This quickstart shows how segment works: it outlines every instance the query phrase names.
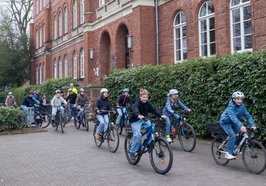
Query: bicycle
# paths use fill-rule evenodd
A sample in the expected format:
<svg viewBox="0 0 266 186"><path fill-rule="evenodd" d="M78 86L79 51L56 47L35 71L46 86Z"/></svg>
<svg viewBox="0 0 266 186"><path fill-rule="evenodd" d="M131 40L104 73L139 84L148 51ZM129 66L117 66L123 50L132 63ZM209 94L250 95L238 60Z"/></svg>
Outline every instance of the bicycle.
<svg viewBox="0 0 266 186"><path fill-rule="evenodd" d="M255 140L253 136L254 130L251 128L247 128L247 132L243 133L238 138L242 140L241 141L234 151L234 155L237 156L241 154L242 154L242 160L245 167L248 171L254 174L259 174L263 172L265 170L266 166L266 151L264 146L259 141ZM220 124L210 124L208 127L210 132L214 138L212 142L211 149L212 147L212 155L215 161L218 165L226 166L229 162L230 160L226 159L225 157L227 142L229 138L224 131Z"/></svg>
<svg viewBox="0 0 266 186"><path fill-rule="evenodd" d="M38 125L39 127L46 128L49 124L51 121L51 116L44 110L40 106L36 108L34 114L34 121L35 125Z"/></svg>
<svg viewBox="0 0 266 186"><path fill-rule="evenodd" d="M74 110L74 108L70 108L70 107L69 103L65 108L64 115L64 125L62 126L66 127L64 126L71 121L72 117L74 117L75 119L76 114Z"/></svg>
<svg viewBox="0 0 266 186"><path fill-rule="evenodd" d="M125 107L117 107L117 109L121 109L122 114L122 118L121 119L118 127L117 128L119 134L121 135L123 131L123 128L129 126L129 116L127 110L124 112L123 113L123 108L127 108Z"/></svg>
<svg viewBox="0 0 266 186"><path fill-rule="evenodd" d="M95 124L93 134L95 143L97 147L101 147L101 146L104 142L106 140L108 144L109 150L110 152L115 153L117 150L119 146L119 135L117 130L115 126L114 127L114 123L110 121L110 114L114 111L101 110L100 113L104 112L108 113L109 121L107 129L104 131L102 135L100 135L100 139L96 139L95 135L97 130L97 128L99 125L98 119L97 121L96 119Z"/></svg>
<svg viewBox="0 0 266 186"><path fill-rule="evenodd" d="M135 165L140 161L142 155L147 152L149 153L150 161L151 164L153 168L157 173L161 174L165 174L170 171L171 168L173 163L173 154L172 150L167 142L162 138L158 135L154 135L154 122L152 122L152 126L151 126L147 128L146 129L142 128L142 144L137 152L136 159L131 159L130 153L130 149L133 141L133 135L132 128L127 126L126 131L126 136L124 145L124 149L125 155L127 159L130 164ZM148 140L151 135L152 141L149 145ZM145 119L144 119L145 122L149 120ZM144 139L145 134L146 138Z"/></svg>
<svg viewBox="0 0 266 186"><path fill-rule="evenodd" d="M78 108L77 111L81 110L81 112L78 119L78 115L76 114L75 114L76 116L74 118L74 124L77 130L78 129L79 129L81 125L87 130L85 131L89 131L89 125L87 115L85 111L85 108L84 107Z"/></svg>
<svg viewBox="0 0 266 186"><path fill-rule="evenodd" d="M55 108L58 110L56 110L56 114L54 122L54 126L52 126L56 129L54 130L57 131L59 126L60 126L62 134L63 133L64 133L63 127L64 123L64 116L61 110L61 106Z"/></svg>
<svg viewBox="0 0 266 186"><path fill-rule="evenodd" d="M178 131L174 133L169 136L173 139L176 138L176 133L178 136L178 138L181 146L183 150L187 152L191 152L195 149L196 145L196 134L194 129L190 124L186 122L186 120L183 116L182 112L177 112L177 113L180 117L180 122L178 126L177 124L176 131ZM157 127L157 131L160 137L164 138L166 137L165 128L165 120L159 120L157 124L158 128Z"/></svg>

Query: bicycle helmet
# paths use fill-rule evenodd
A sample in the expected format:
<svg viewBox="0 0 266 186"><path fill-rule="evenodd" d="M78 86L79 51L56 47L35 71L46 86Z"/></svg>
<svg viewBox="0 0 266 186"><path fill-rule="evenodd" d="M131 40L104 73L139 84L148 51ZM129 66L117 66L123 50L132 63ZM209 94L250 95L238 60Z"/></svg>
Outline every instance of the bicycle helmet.
<svg viewBox="0 0 266 186"><path fill-rule="evenodd" d="M104 88L103 87L100 91L101 94L105 92L109 93L108 92L108 89Z"/></svg>
<svg viewBox="0 0 266 186"><path fill-rule="evenodd" d="M60 90L56 90L55 93L58 94L56 93L61 93L61 91Z"/></svg>
<svg viewBox="0 0 266 186"><path fill-rule="evenodd" d="M244 95L241 91L237 91L233 93L232 96L233 99L239 98L244 99Z"/></svg>
<svg viewBox="0 0 266 186"><path fill-rule="evenodd" d="M8 95L12 95L12 92L9 92Z"/></svg>
<svg viewBox="0 0 266 186"><path fill-rule="evenodd" d="M175 89L171 89L168 94L168 96L173 95L177 95L178 93L179 92Z"/></svg>
<svg viewBox="0 0 266 186"><path fill-rule="evenodd" d="M82 88L81 87L79 91L81 92L83 92L86 91Z"/></svg>
<svg viewBox="0 0 266 186"><path fill-rule="evenodd" d="M123 91L124 93L128 93L129 91L129 89L128 88L124 88Z"/></svg>

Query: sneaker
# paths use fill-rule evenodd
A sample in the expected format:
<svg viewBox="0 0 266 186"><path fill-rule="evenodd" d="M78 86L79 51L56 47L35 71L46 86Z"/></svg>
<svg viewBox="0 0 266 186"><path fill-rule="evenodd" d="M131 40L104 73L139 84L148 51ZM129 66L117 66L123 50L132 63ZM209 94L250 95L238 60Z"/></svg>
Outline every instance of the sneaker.
<svg viewBox="0 0 266 186"><path fill-rule="evenodd" d="M168 143L172 143L172 139L169 137L167 137L166 140Z"/></svg>
<svg viewBox="0 0 266 186"><path fill-rule="evenodd" d="M225 154L225 158L229 160L235 159L236 157L231 154L227 152Z"/></svg>
<svg viewBox="0 0 266 186"><path fill-rule="evenodd" d="M96 132L95 135L96 140L100 140L100 136L98 132Z"/></svg>
<svg viewBox="0 0 266 186"><path fill-rule="evenodd" d="M136 156L135 153L130 153L130 158L133 162L134 161L136 160Z"/></svg>
<svg viewBox="0 0 266 186"><path fill-rule="evenodd" d="M52 127L55 127L55 121L53 119L51 122Z"/></svg>

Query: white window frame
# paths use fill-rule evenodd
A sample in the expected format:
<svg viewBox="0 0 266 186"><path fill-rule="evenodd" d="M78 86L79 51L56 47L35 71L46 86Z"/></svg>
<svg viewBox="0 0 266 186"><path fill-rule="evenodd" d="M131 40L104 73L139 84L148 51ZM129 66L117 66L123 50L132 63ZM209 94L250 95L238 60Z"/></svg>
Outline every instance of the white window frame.
<svg viewBox="0 0 266 186"><path fill-rule="evenodd" d="M78 77L78 65L77 58L77 54L75 51L73 54L73 59L72 57L73 61L73 79L75 79L75 81Z"/></svg>
<svg viewBox="0 0 266 186"><path fill-rule="evenodd" d="M84 78L85 76L85 69L84 56L84 52L83 47L80 51L80 78Z"/></svg>
<svg viewBox="0 0 266 186"><path fill-rule="evenodd" d="M176 15L174 19L173 27L174 29L173 28L174 36L174 51L175 63L182 62L183 60L187 60L183 58L184 54L184 51L186 50L188 54L187 46L185 49L184 46L183 39L184 38L186 39L186 43L187 41L187 35L186 36L186 37L183 37L183 27L186 27L186 35L187 33L187 30L186 21L182 23L181 22L180 20L180 24L176 25L175 24L176 20L178 15L180 14L180 19L183 12L183 17L184 15L186 20L186 17L183 11L179 11ZM176 42L177 35L176 34L176 30L179 29L180 29L180 49L177 49ZM181 51L181 58L179 61L177 58L176 51L179 50Z"/></svg>
<svg viewBox="0 0 266 186"><path fill-rule="evenodd" d="M201 17L200 14L202 9L205 3L206 3L208 8L208 3L213 1L205 1L201 6L198 13L198 21L199 29L198 27L199 33L199 56L202 57L206 57L215 56L216 54L217 47L216 44L217 44L216 37L216 31L215 24L213 30L210 30L210 26L209 28L210 23L210 19L213 18L215 22L215 10L214 12L209 14L208 12L208 10L206 15ZM207 31L206 29L207 35L207 56L203 56L202 54L202 50L201 45L202 47L201 30L201 21L204 21L202 20L206 20L206 25ZM210 31L212 31L214 30L215 34L215 42L210 43ZM210 45L213 43L215 43L215 54L212 54L210 53L211 49Z"/></svg>
<svg viewBox="0 0 266 186"><path fill-rule="evenodd" d="M57 15L54 15L54 39L57 39L58 36L57 31Z"/></svg>
<svg viewBox="0 0 266 186"><path fill-rule="evenodd" d="M251 1L248 1L243 3L242 0L240 0L240 4L232 6L232 0L230 0L230 33L231 47L231 51L232 55L234 53L251 52L253 51L253 47L248 49L245 49L245 41L244 37L247 35L244 35L244 8L250 6L251 9ZM234 41L233 24L233 11L238 10L236 9L240 9L240 34L241 46L241 50L234 51ZM252 36L252 46L253 44L253 35L251 31L251 34L247 34ZM251 19L249 20L252 20L252 16ZM252 25L252 22L251 23Z"/></svg>
<svg viewBox="0 0 266 186"><path fill-rule="evenodd" d="M43 42L42 35L43 37L42 33L43 35L42 30L42 26L40 26L39 31L40 45L41 48L43 44Z"/></svg>
<svg viewBox="0 0 266 186"><path fill-rule="evenodd" d="M40 0L40 12L43 8L43 0Z"/></svg>
<svg viewBox="0 0 266 186"><path fill-rule="evenodd" d="M77 0L73 0L73 29L75 29L76 28L78 23L77 24L78 21L77 10L78 12L77 7Z"/></svg>
<svg viewBox="0 0 266 186"><path fill-rule="evenodd" d="M36 49L38 49L39 45L38 47L39 43L38 40L39 36L38 29L36 29L35 37L36 41L35 43L36 45Z"/></svg>
<svg viewBox="0 0 266 186"><path fill-rule="evenodd" d="M84 11L85 13L84 8L85 6L84 5L85 1L84 0L80 0L80 24L83 24L84 22Z"/></svg>
<svg viewBox="0 0 266 186"><path fill-rule="evenodd" d="M62 61L60 56L58 60L58 64L59 76L57 77L62 78L63 76L63 66Z"/></svg>
<svg viewBox="0 0 266 186"><path fill-rule="evenodd" d="M64 32L65 34L68 33L68 11L67 7L65 7L64 12Z"/></svg>
<svg viewBox="0 0 266 186"><path fill-rule="evenodd" d="M36 68L36 84L39 84L39 70L37 65Z"/></svg>
<svg viewBox="0 0 266 186"><path fill-rule="evenodd" d="M54 67L54 79L57 79L58 76L57 75L58 70L57 69L57 61L58 60L54 59L54 65L53 63Z"/></svg>
<svg viewBox="0 0 266 186"><path fill-rule="evenodd" d="M59 15L59 36L60 38L63 34L63 22L62 13L60 10Z"/></svg>
<svg viewBox="0 0 266 186"><path fill-rule="evenodd" d="M105 4L105 0L99 0L99 7L103 6Z"/></svg>
<svg viewBox="0 0 266 186"><path fill-rule="evenodd" d="M68 77L68 59L66 54L64 57L64 77Z"/></svg>
<svg viewBox="0 0 266 186"><path fill-rule="evenodd" d="M43 39L43 43L47 42L46 41L45 38L46 40L45 35L45 25L43 23L42 28L43 31L42 32L43 37L42 35Z"/></svg>
<svg viewBox="0 0 266 186"><path fill-rule="evenodd" d="M40 65L39 70L39 77L40 75L39 80L40 84L41 84L43 80L42 75L43 77L42 69L42 65Z"/></svg>

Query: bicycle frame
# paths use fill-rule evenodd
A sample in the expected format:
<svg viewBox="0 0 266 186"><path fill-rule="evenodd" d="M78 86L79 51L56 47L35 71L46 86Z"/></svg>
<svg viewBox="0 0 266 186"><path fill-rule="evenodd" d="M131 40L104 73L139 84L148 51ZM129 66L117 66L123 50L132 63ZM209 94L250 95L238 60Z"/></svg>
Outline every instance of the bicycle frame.
<svg viewBox="0 0 266 186"><path fill-rule="evenodd" d="M141 154L146 153L149 149L150 148L146 148L150 145L154 143L154 136L153 131L154 133L154 129L153 125L154 125L151 121L151 126L150 126L147 128L146 128L144 132L141 132L142 136L142 139L146 134L146 138L143 141L141 145L139 150ZM152 140L150 143L151 144L148 144L148 140L149 140L151 136Z"/></svg>

